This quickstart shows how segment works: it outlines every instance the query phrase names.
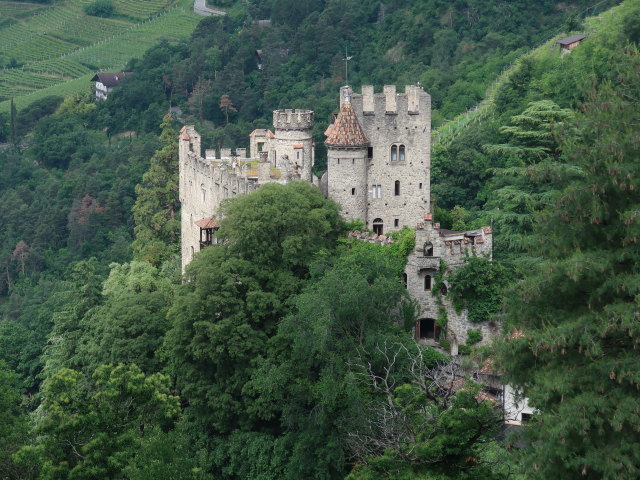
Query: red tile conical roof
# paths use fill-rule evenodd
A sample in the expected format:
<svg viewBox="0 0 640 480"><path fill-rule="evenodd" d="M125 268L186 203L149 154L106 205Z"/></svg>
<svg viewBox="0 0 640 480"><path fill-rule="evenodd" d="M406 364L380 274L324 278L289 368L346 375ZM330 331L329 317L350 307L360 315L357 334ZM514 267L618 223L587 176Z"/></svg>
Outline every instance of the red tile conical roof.
<svg viewBox="0 0 640 480"><path fill-rule="evenodd" d="M325 132L326 137L325 144L328 146L345 147L363 147L368 145L369 143L361 127L351 104L349 101L343 101L340 111L334 123L329 126Z"/></svg>

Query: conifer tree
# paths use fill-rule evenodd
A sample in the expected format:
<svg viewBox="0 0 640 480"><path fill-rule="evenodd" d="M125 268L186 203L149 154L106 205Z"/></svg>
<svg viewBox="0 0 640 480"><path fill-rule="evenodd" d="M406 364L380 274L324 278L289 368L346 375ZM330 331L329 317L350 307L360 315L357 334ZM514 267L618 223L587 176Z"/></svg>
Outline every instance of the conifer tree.
<svg viewBox="0 0 640 480"><path fill-rule="evenodd" d="M563 142L567 161L581 168L585 175L560 194L553 210L543 217L535 237L539 253L545 260L538 271L516 286L517 298L512 301L507 316L511 333L500 347L502 364L508 381L518 385L539 412L528 429L529 439L525 455L529 477L535 479L636 479L640 477L640 394L640 321L640 208L639 115L637 107L640 101L640 56L637 50L629 49L620 60L620 69L613 83L602 85L587 98L575 137Z"/></svg>
<svg viewBox="0 0 640 480"><path fill-rule="evenodd" d="M136 258L158 265L178 253L180 236L179 197L178 193L179 185L179 173L177 135L171 124L171 115L166 115L161 125L162 131L160 138L164 146L151 157L149 170L144 174L141 184L136 186L137 199L133 209L135 224L135 239L133 246Z"/></svg>
<svg viewBox="0 0 640 480"><path fill-rule="evenodd" d="M500 128L500 132L507 136L507 142L502 144L484 145L483 149L504 159L504 167L494 169L493 192L487 204L488 213L493 220L498 235L496 248L498 257L521 254L532 230L535 220L535 214L547 206L554 190L561 187L559 178L570 179L569 172L575 176L575 172L560 161L556 132L566 128L573 116L571 110L561 108L551 100L541 100L530 104L521 114L511 117L510 124Z"/></svg>

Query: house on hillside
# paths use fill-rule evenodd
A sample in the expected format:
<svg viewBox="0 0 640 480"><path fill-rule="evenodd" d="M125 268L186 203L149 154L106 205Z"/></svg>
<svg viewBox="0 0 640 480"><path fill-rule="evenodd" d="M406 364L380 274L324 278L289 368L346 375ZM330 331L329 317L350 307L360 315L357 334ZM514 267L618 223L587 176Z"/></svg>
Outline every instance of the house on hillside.
<svg viewBox="0 0 640 480"><path fill-rule="evenodd" d="M560 39L555 43L560 46L560 48L563 54L573 49L579 45L587 36L579 34Z"/></svg>
<svg viewBox="0 0 640 480"><path fill-rule="evenodd" d="M95 83L94 93L96 100L105 100L108 98L108 94L117 86L124 77L132 74L132 72L105 73L98 73L90 80Z"/></svg>

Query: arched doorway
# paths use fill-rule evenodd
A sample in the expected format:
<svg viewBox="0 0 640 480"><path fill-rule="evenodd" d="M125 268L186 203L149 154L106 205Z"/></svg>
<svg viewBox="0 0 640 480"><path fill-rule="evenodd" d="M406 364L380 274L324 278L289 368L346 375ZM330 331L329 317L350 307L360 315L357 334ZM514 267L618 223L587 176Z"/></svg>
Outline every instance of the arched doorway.
<svg viewBox="0 0 640 480"><path fill-rule="evenodd" d="M377 218L373 220L373 232L378 235L382 235L384 231L383 225L383 221L381 218Z"/></svg>
<svg viewBox="0 0 640 480"><path fill-rule="evenodd" d="M437 324L436 320L432 318L423 318L416 321L415 326L415 335L416 339L421 340L433 340L438 341L440 333L440 328Z"/></svg>

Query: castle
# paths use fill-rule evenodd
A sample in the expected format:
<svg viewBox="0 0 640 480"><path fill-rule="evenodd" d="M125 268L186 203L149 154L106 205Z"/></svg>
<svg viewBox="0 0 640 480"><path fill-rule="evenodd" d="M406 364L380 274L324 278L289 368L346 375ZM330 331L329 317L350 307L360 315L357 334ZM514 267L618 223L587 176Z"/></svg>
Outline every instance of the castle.
<svg viewBox="0 0 640 480"><path fill-rule="evenodd" d="M285 183L302 180L312 183L342 206L342 213L347 220L359 220L374 234L361 234L366 240L388 242L387 233L407 226L416 227L416 247L408 257L404 278L408 291L420 303L421 315L415 326L415 336L423 343L436 343L446 337L454 354L467 339L469 329L480 329L485 343L496 333L497 325L470 324L464 310L458 314L446 296L446 281L439 292L432 291L436 276L444 268L450 273L464 262L465 255L491 256L492 233L489 227L467 232L457 232L441 229L432 219L430 194L431 98L419 85L408 85L403 93L398 93L395 86L385 86L382 93L375 93L372 86L363 86L361 93L354 93L349 85L340 89L340 110L326 131L327 171L320 179L313 174L314 148L312 133L314 114L311 110L274 110L273 115L273 130L257 129L250 133L249 156L245 148L222 149L219 153L208 149L202 157L200 136L191 125L183 127L179 136L180 191L182 232L181 247L183 269L200 249L216 243L217 220L214 215L223 199L253 191L266 182ZM437 321L441 309L445 309L448 319L446 334L441 335Z"/></svg>

